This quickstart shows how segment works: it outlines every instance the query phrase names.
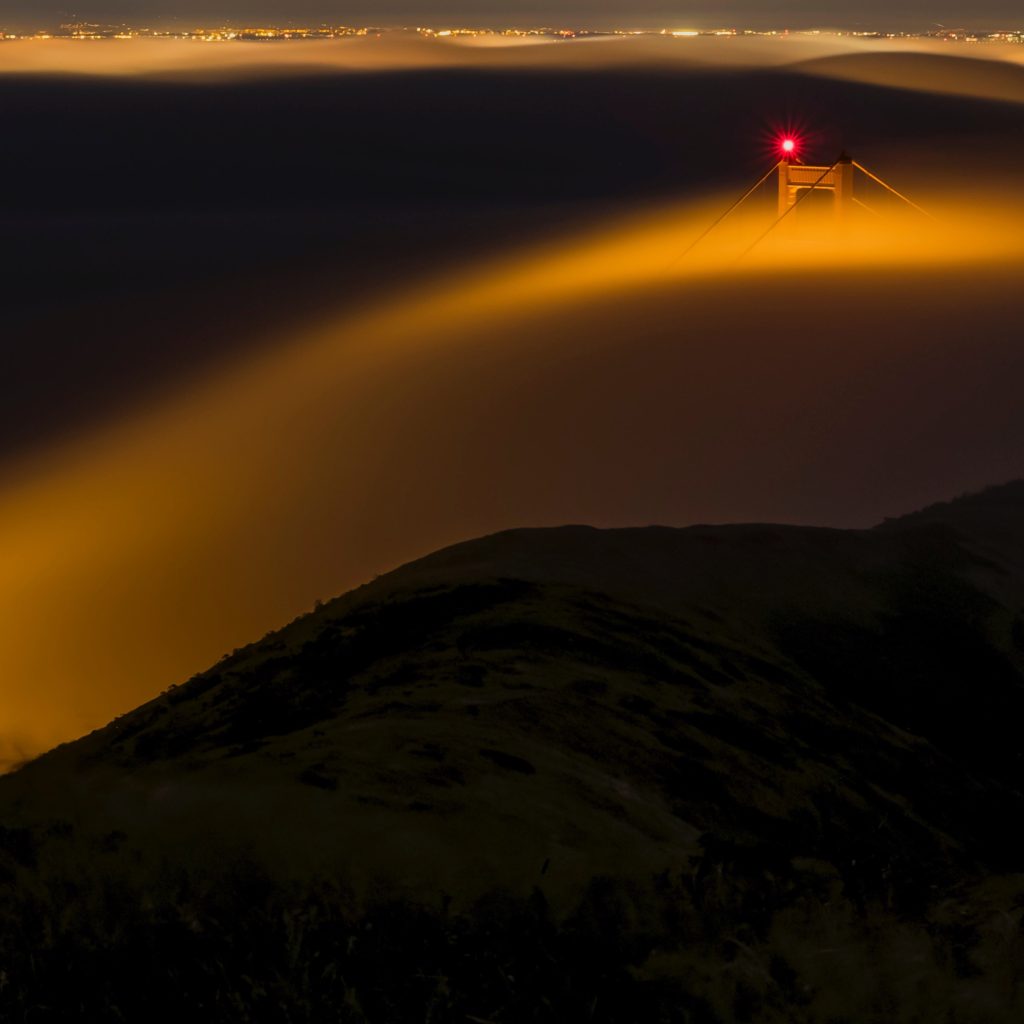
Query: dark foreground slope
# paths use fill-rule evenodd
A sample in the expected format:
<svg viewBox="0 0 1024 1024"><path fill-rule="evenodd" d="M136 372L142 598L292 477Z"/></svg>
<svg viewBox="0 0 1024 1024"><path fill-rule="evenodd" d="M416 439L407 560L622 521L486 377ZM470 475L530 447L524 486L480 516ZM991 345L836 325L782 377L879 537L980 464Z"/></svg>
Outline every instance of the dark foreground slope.
<svg viewBox="0 0 1024 1024"><path fill-rule="evenodd" d="M600 531L579 527L506 533L450 548L336 600L87 738L57 750L0 783L0 1019L171 1019L290 1021L1014 1021L1024 1013L1024 848L1014 834L1024 812L1019 730L1024 712L1024 484L1013 484L860 532L762 526Z"/></svg>

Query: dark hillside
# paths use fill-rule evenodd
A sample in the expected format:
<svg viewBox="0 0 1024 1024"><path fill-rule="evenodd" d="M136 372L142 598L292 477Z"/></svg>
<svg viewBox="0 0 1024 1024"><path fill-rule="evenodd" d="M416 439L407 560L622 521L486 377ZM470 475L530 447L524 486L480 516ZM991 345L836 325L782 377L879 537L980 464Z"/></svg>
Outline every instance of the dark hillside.
<svg viewBox="0 0 1024 1024"><path fill-rule="evenodd" d="M524 1020L1011 1021L1024 1012L1024 851L1010 826L1024 814L1018 727L1024 713L1024 606L1018 556L1024 537L1024 487L1015 483L860 532L757 526L599 531L583 527L513 531L442 550L324 606L112 724L0 781L0 945L4 966L0 1018L15 1021L67 1019L78 1012L131 1019L418 1021Z"/></svg>

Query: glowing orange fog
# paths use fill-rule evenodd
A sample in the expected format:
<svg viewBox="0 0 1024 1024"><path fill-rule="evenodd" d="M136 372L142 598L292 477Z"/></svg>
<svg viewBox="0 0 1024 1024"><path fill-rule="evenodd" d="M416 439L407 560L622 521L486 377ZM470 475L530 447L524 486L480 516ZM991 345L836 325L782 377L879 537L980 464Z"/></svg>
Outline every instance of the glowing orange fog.
<svg viewBox="0 0 1024 1024"><path fill-rule="evenodd" d="M0 482L0 755L9 759L93 728L337 592L447 543L506 527L583 521L603 525L770 519L852 525L1016 473L1024 426L1015 387L1017 304L1024 218L1002 206L991 214L938 205L938 221L865 219L842 236L808 218L795 232L771 237L738 262L738 254L767 221L764 207L732 217L684 257L684 251L730 196L702 206L659 210L417 289L213 373L143 414L10 468Z"/></svg>
<svg viewBox="0 0 1024 1024"><path fill-rule="evenodd" d="M874 39L816 34L763 37L713 37L684 32L663 36L628 36L563 39L506 36L492 37L436 33L429 37L410 32L374 37L350 37L324 40L278 41L271 44L224 39L218 42L149 38L94 40L44 39L0 40L0 73L48 72L65 74L211 76L338 71L374 71L445 67L476 67L597 69L639 65L659 68L715 66L756 67L789 67L807 74L919 90L1024 102L1024 80L1018 71L1024 59L1019 45L994 43L979 45L927 39Z"/></svg>

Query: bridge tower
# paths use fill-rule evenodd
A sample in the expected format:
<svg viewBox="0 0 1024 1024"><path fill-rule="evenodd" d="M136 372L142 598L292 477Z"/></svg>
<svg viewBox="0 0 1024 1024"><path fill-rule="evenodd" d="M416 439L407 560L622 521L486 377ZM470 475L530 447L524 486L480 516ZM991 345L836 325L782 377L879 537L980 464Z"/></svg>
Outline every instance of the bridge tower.
<svg viewBox="0 0 1024 1024"><path fill-rule="evenodd" d="M844 152L832 166L812 166L784 159L778 164L778 217L784 217L799 200L801 192L812 189L827 191L833 194L836 217L841 222L846 220L854 203L854 160Z"/></svg>

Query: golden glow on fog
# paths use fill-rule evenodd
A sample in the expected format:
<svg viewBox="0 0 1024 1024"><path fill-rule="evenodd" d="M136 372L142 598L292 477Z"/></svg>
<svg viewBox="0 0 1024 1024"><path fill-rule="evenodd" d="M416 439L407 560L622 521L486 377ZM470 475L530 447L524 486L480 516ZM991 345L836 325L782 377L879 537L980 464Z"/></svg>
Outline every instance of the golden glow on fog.
<svg viewBox="0 0 1024 1024"><path fill-rule="evenodd" d="M197 39L149 38L82 40L43 37L2 41L1 73L49 73L103 75L169 75L205 78L233 75L335 71L371 71L443 67L568 68L595 69L639 65L664 69L706 66L793 67L811 75L864 81L885 85L1024 102L1024 88L1016 71L1024 61L1024 46L990 41L981 47L961 41L930 39L877 39L860 36L819 34L694 36L689 29L660 35L623 35L559 39L531 36L502 35L393 33L379 38L362 34L326 39L278 40L271 44L235 39L211 46Z"/></svg>
<svg viewBox="0 0 1024 1024"><path fill-rule="evenodd" d="M763 225L737 215L684 258L680 254L733 196L704 206L662 210L442 281L337 322L195 383L158 407L0 473L0 764L99 724L327 596L442 544L507 526L585 520L601 524L758 516L827 519L812 505L770 500L773 493L804 493L845 450L846 476L874 489L881 458L862 437L874 427L918 469L946 442L977 468L973 484L991 483L1018 453L1006 440L1007 461L970 459L970 424L993 416L992 436L1009 437L994 390L1019 378L1010 362L974 363L969 353L1020 329L990 318L986 302L1004 300L994 278L1021 270L1024 229L1016 193L993 197L990 211L938 202L898 176L893 181L939 216L934 224L909 215L887 222L865 213L859 226L838 240L811 222L772 235L743 261L736 259ZM2 73L232 75L432 67L544 68L792 66L810 75L1022 102L1022 46L819 36L554 40L453 36L214 44L174 40L2 42ZM964 386L932 382L933 409L916 390L912 417L903 394L882 390L868 416L857 411L891 353L912 368L915 386L945 352ZM843 334L843 321L913 276L925 281L914 304L887 294L862 335ZM941 331L959 307L972 313L960 350ZM806 347L786 348L771 331L784 319L788 335L809 338ZM658 332L669 332L675 360L659 355ZM842 287L855 280L856 309ZM929 288L929 273L942 274L943 286Z"/></svg>
<svg viewBox="0 0 1024 1024"><path fill-rule="evenodd" d="M214 661L228 647L254 638L323 598L442 544L508 526L573 521L636 522L629 508L652 508L666 470L653 459L631 505L601 505L608 479L599 466L587 484L566 475L530 426L531 403L542 402L543 417L558 417L562 394L543 399L546 382L561 362L612 349L626 353L643 337L647 295L674 294L676 344L698 361L706 338L738 336L752 327L745 300L763 281L793 297L792 310L807 327L832 318L830 290L851 273L879 283L926 268L961 267L966 290L997 266L1024 266L1024 217L1005 208L970 213L947 203L934 224L912 214L890 221L868 218L842 238L809 221L792 233L778 232L739 264L736 257L764 223L764 213L736 215L685 258L679 255L721 207L721 197L707 206L659 210L417 289L212 375L149 412L10 470L0 484L0 700L5 712L5 735L37 748L78 734ZM741 449L717 436L736 414L723 397L720 424L703 419L701 433L671 442L731 473ZM628 433L636 392L609 378L606 411L589 426L575 418L564 427L583 451L606 421ZM588 334L589 305L636 309L628 333ZM469 451L492 406L516 411L479 444L500 445L500 453ZM698 503L672 505L675 516L725 516ZM892 333L898 340L909 315L894 308ZM727 378L711 378L700 388L730 390ZM818 400L798 388L787 403Z"/></svg>

